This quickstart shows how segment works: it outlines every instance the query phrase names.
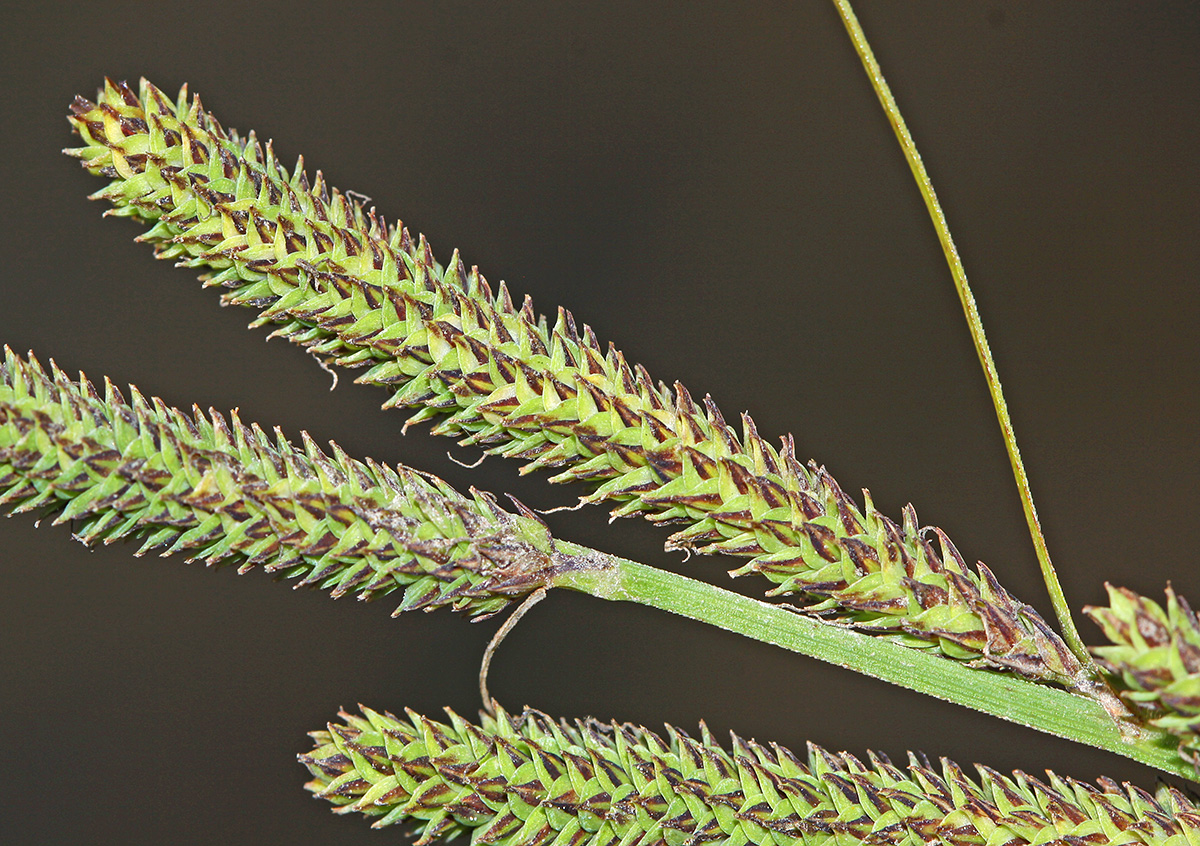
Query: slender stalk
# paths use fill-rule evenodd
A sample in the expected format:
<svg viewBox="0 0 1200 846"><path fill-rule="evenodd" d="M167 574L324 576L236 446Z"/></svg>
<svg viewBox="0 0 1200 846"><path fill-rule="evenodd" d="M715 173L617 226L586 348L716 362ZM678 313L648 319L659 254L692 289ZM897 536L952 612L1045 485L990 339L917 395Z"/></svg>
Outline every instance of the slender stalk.
<svg viewBox="0 0 1200 846"><path fill-rule="evenodd" d="M1050 557L1018 446L996 366L991 353L976 303L968 283L965 269L953 240L943 211L916 145L848 0L833 0L879 100L892 126L928 210L951 272L985 376L1019 492L1024 512L1046 587L1067 644L1085 666L1094 667L1076 627Z"/></svg>
<svg viewBox="0 0 1200 846"><path fill-rule="evenodd" d="M526 598L518 608L509 615L501 626L493 636L486 649L482 659L479 674L479 690L484 711L495 714L495 701L491 695L487 683L492 660L498 647L517 624L532 607L542 601L547 595L546 587L540 587Z"/></svg>
<svg viewBox="0 0 1200 846"><path fill-rule="evenodd" d="M1088 697L1004 674L963 665L930 652L913 649L821 621L690 578L559 541L564 552L582 560L602 555L605 566L584 568L554 576L549 586L569 588L607 600L632 602L667 611L920 692L1059 737L1103 749L1183 778L1196 781L1196 771L1177 754L1178 740L1162 730L1126 722L1118 724L1100 703Z"/></svg>

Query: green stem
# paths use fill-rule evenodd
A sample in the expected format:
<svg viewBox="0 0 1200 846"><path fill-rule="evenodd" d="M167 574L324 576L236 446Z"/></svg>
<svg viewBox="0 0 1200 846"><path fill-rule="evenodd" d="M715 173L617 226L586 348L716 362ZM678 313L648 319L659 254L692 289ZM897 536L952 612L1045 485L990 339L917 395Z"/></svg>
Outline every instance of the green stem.
<svg viewBox="0 0 1200 846"><path fill-rule="evenodd" d="M673 573L559 541L561 552L591 561L593 566L562 572L552 580L551 586L571 588L605 600L633 602L666 611L852 670L1053 735L1112 752L1186 779L1196 780L1195 772L1177 753L1178 739L1160 730L1130 723L1118 724L1096 700L1022 679L1014 675L973 668L931 653L827 623Z"/></svg>
<svg viewBox="0 0 1200 846"><path fill-rule="evenodd" d="M985 376L1019 492L1024 512L1046 587L1064 636L1070 648L1085 666L1094 666L1076 627L1049 554L1019 450L999 377L964 267L949 230L946 218L917 148L848 0L833 0L876 94L892 126L925 203L948 263Z"/></svg>

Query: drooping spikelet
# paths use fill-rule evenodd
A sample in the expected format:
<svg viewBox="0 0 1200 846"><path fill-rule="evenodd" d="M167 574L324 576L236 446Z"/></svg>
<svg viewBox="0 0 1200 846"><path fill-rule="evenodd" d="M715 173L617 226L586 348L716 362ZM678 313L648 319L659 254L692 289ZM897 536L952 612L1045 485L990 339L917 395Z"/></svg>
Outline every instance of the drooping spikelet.
<svg viewBox="0 0 1200 846"><path fill-rule="evenodd" d="M1200 842L1200 812L1178 790L1162 787L1156 796L1104 779L1095 786L1049 773L1045 782L1018 771L1010 777L978 766L979 781L969 779L957 765L943 758L939 767L911 755L906 768L894 767L885 756L871 753L867 765L847 753L833 754L810 744L806 761L784 748L732 737L732 755L715 743L703 726L698 740L668 726L665 739L637 726L586 721L568 724L529 710L514 719L502 711L474 726L450 711L447 725L409 711L403 720L363 708L363 716L340 714L342 721L312 735L317 748L300 758L315 777L306 787L345 811L357 811L376 818L376 827L405 822L420 826L420 843L470 833L471 843L504 846L685 846L712 842L724 846L807 846L811 844L925 844L1011 846L1026 844L1154 844L1158 846L1194 846Z"/></svg>
<svg viewBox="0 0 1200 846"><path fill-rule="evenodd" d="M1083 609L1102 629L1113 645L1091 649L1102 668L1123 683L1125 689L1118 692L1136 711L1149 716L1149 723L1180 737L1180 755L1200 768L1200 621L1183 597L1177 595L1169 585L1166 589L1167 608L1128 589L1106 585L1110 601L1109 607L1088 607Z"/></svg>
<svg viewBox="0 0 1200 846"><path fill-rule="evenodd" d="M273 443L257 425L245 426L233 412L228 422L217 412L185 414L155 398L147 401L134 387L128 404L108 379L103 399L85 377L74 383L52 364L49 373L34 359L24 360L6 348L0 370L0 510L55 512L55 523L72 521L75 537L87 544L129 537L145 538L140 554L157 547L211 563L237 563L245 570L257 566L302 585L369 598L405 589L399 611L447 605L479 616L495 613L515 597L536 589L558 568L579 565L561 552L539 519L502 511L489 495L476 491L467 499L436 477L349 458L334 444L328 456L305 434L301 451L277 432Z"/></svg>
<svg viewBox="0 0 1200 846"><path fill-rule="evenodd" d="M474 267L468 272L457 252L441 267L423 237L414 241L402 225L390 226L347 196L327 187L319 171L311 184L300 163L290 176L266 145L227 132L183 91L174 105L155 87L143 81L140 97L125 85L108 82L95 104L78 97L71 120L87 146L71 151L90 171L114 180L95 196L113 202L113 212L152 226L140 239L153 243L159 256L208 271L205 282L228 289L221 301L261 309L259 320L328 364L369 368L358 380L394 391L386 405L417 408L409 422L440 418L436 431L527 462L526 469L556 468L552 481L584 480L594 488L586 501L616 503L615 515L642 513L655 522L686 524L668 540L668 546L751 558L736 574L759 572L778 584L775 594L800 594L832 616L961 658L1069 685L1081 670L1077 661L1036 612L1009 596L983 564L973 573L940 530L935 550L909 506L900 527L866 502L861 510L821 467L798 462L790 435L777 450L762 439L746 414L738 436L709 397L698 405L681 385L655 384L641 366L631 367L614 347L602 348L591 330L560 309L553 329L535 315L528 297L518 309L502 283L495 292Z"/></svg>

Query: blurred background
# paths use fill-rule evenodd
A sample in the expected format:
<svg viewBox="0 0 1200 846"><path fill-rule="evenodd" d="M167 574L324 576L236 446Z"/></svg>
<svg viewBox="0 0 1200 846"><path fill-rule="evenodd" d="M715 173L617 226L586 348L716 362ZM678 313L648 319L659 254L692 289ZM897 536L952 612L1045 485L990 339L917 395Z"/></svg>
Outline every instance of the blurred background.
<svg viewBox="0 0 1200 846"><path fill-rule="evenodd" d="M251 313L219 309L215 295L132 241L140 230L83 198L104 185L57 152L74 142L63 116L74 93L92 96L104 75L193 88L225 126L256 130L290 161L300 152L335 185L369 194L382 212L426 234L443 261L452 249L550 314L561 303L660 378L711 393L729 417L749 408L764 436L795 432L800 455L825 463L848 492L866 487L889 516L913 501L923 522L943 526L969 560L984 559L1012 592L1050 616L987 394L939 248L899 150L829 2L779 3L211 3L198 4L27 4L7 10L3 69L1 341L180 404L239 408L243 419L337 441L352 455L406 463L548 509L582 492L551 487L497 458L464 470L479 454L416 430L401 438L402 412L378 412L383 393L331 380L298 349L244 329ZM1168 578L1185 595L1200 597L1196 552L1200 186L1200 6L1187 1L1146 4L858 2L858 12L928 164L976 288L1052 549L1072 605L1103 602L1105 579L1158 597ZM447 612L388 619L394 603L357 604L175 560L133 559L131 545L86 551L61 528L0 520L0 727L6 767L0 823L11 843L379 844L396 840L307 797L295 755L340 706L477 710L476 667L498 621L473 626ZM918 750L998 767L1128 779L1151 789L1156 774L1137 765L652 610L562 593L534 608L496 655L491 689L509 707L694 728L697 722L801 749L806 740L853 752ZM663 554L663 531L592 508L549 518L560 536L722 584L733 562ZM768 583L745 578L733 588L759 596Z"/></svg>

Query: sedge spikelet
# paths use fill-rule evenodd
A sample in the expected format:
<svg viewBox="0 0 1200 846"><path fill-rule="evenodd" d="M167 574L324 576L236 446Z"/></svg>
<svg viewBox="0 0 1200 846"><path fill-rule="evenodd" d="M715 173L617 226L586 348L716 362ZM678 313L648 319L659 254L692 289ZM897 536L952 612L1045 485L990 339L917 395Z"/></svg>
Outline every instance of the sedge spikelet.
<svg viewBox="0 0 1200 846"><path fill-rule="evenodd" d="M798 462L790 435L778 450L762 439L747 414L737 435L710 397L697 404L683 386L657 383L560 308L553 327L536 315L528 298L517 308L503 283L494 291L475 267L468 271L456 251L442 267L423 236L414 240L400 223L393 226L326 184L319 170L311 184L300 162L291 174L253 137L228 133L184 91L174 103L145 80L138 95L123 83L108 82L95 103L77 98L71 120L86 146L71 151L91 172L113 179L96 197L112 202L112 212L151 226L140 239L154 244L158 256L206 271L205 284L226 288L221 301L260 309L256 324L276 325L274 333L302 346L326 364L368 368L358 381L393 391L385 406L417 408L409 423L439 418L435 431L526 462L525 469L556 468L552 481L585 481L593 487L585 501L614 503L616 517L642 513L654 522L687 524L668 539L668 547L749 557L735 575L760 572L778 585L773 594L803 594L814 610L947 655L1070 685L1081 665L1035 611L1009 596L985 566L972 571L942 531L931 530L937 550L909 505L900 526L875 510L868 495L861 509L821 466Z"/></svg>
<svg viewBox="0 0 1200 846"><path fill-rule="evenodd" d="M277 432L273 442L260 427L195 409L190 416L132 389L129 403L107 379L102 397L85 377L74 383L52 364L48 373L35 359L24 360L6 348L0 371L0 507L12 512L47 511L56 514L55 523L73 522L75 537L86 544L137 536L145 540L138 555L157 547L211 563L239 563L243 572L256 566L302 585L367 599L404 589L400 610L449 606L481 617L497 612L516 597L540 587L556 570L581 564L561 552L538 518L502 511L489 495L476 491L466 498L440 480L402 466L395 468L351 459L334 444L330 456L305 435L300 450Z"/></svg>
<svg viewBox="0 0 1200 846"><path fill-rule="evenodd" d="M1106 607L1088 607L1083 609L1101 628L1113 645L1092 648L1099 665L1125 686L1119 693L1136 711L1148 716L1150 723L1180 737L1180 755L1193 763L1200 773L1200 621L1185 599L1168 586L1166 610L1159 604L1128 589L1106 585L1111 603Z"/></svg>
<svg viewBox="0 0 1200 846"><path fill-rule="evenodd" d="M1019 771L1008 777L980 765L976 781L946 758L938 766L912 755L904 769L873 752L865 763L847 753L833 754L810 743L806 760L777 745L767 746L732 736L732 754L716 743L703 725L698 740L668 725L665 738L631 725L556 721L530 710L514 718L499 710L475 726L449 710L449 723L440 723L408 710L406 720L362 708L362 716L341 713L342 722L312 734L316 749L300 758L314 776L307 789L333 803L339 812L357 811L376 819L376 827L405 822L420 826L418 844L468 833L472 843L502 846L614 846L621 844L680 846L710 842L727 846L782 846L853 843L1018 846L1025 844L1154 844L1158 846L1191 846L1200 841L1200 812L1177 790L1162 786L1156 796L1103 778L1096 786L1048 773L1044 782Z"/></svg>

